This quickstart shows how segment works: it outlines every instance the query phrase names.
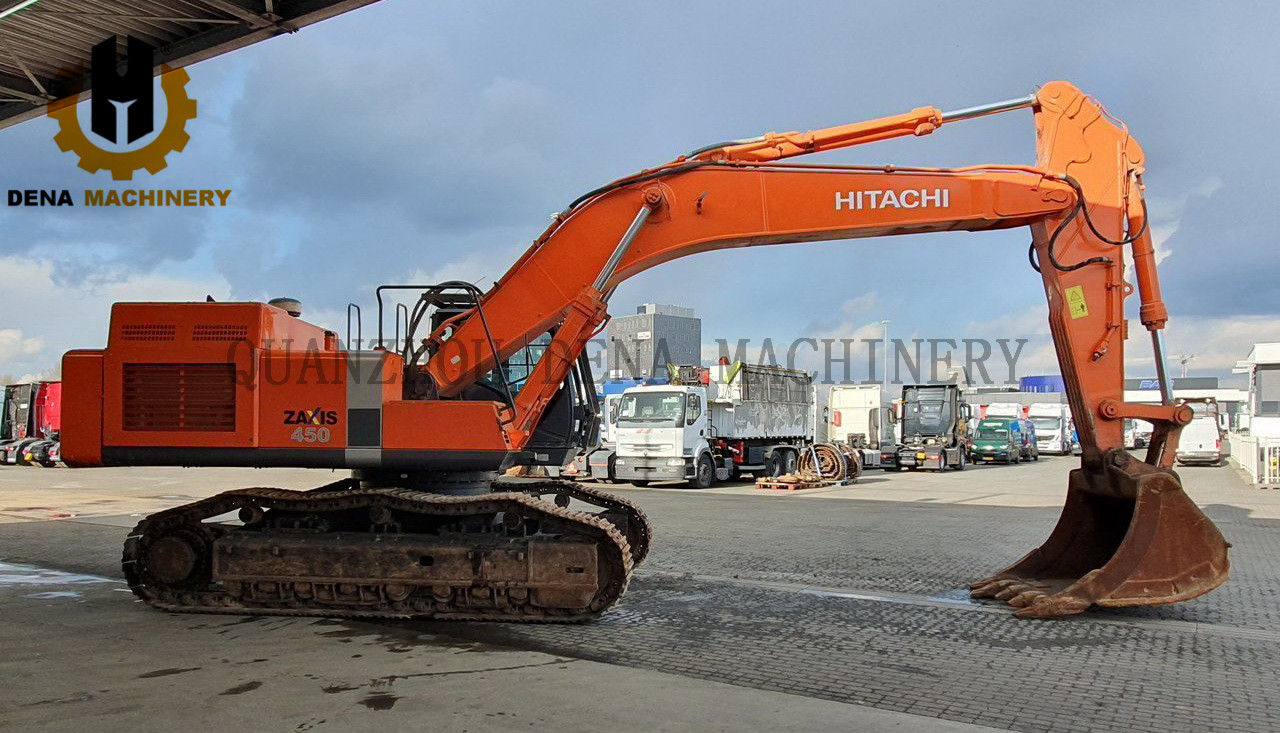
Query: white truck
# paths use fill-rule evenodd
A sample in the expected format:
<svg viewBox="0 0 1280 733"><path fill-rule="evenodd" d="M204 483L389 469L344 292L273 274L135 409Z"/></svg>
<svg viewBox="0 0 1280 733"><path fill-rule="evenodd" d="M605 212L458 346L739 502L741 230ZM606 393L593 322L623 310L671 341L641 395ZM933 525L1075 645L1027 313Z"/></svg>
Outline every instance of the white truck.
<svg viewBox="0 0 1280 733"><path fill-rule="evenodd" d="M1070 406L1063 403L1034 403L1029 406L1028 417L1035 426L1037 444L1039 452L1062 455L1072 454L1073 446Z"/></svg>
<svg viewBox="0 0 1280 733"><path fill-rule="evenodd" d="M628 388L622 395L613 429L616 479L643 486L656 481L685 481L702 489L747 472L773 476L796 471L800 451L813 444L817 422L816 395L812 375L805 371L737 362L704 368L682 366L671 384Z"/></svg>
<svg viewBox="0 0 1280 733"><path fill-rule="evenodd" d="M845 443L860 450L864 468L885 468L896 465L896 420L892 401L880 384L867 384L863 385L834 385L828 394L827 425L827 439Z"/></svg>
<svg viewBox="0 0 1280 733"><path fill-rule="evenodd" d="M994 402L989 404L983 417L988 418L1002 417L1019 419L1025 416L1022 404L1010 402Z"/></svg>

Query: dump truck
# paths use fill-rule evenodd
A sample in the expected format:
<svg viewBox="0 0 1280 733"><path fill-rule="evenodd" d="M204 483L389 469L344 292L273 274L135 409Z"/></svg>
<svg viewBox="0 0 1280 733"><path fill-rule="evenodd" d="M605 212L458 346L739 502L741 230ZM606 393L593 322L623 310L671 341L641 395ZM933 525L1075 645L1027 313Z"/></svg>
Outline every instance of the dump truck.
<svg viewBox="0 0 1280 733"><path fill-rule="evenodd" d="M615 461L617 479L643 486L655 481L683 481L702 489L748 472L771 477L796 471L801 451L814 443L816 392L810 372L768 365L750 365L739 361L708 367L680 367L669 385L635 386L623 392L614 430L617 454Z"/></svg>

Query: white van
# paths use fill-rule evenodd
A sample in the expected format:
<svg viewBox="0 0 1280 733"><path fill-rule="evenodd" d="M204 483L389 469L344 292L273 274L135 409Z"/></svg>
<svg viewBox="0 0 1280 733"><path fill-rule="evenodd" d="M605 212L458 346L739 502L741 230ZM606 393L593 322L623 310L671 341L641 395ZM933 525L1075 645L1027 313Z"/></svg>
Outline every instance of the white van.
<svg viewBox="0 0 1280 733"><path fill-rule="evenodd" d="M1176 453L1176 460L1181 465L1206 465L1215 466L1221 464L1228 454L1228 450L1222 439L1219 416L1218 406L1214 398L1185 399L1185 403L1192 407L1194 414L1192 421L1182 429Z"/></svg>

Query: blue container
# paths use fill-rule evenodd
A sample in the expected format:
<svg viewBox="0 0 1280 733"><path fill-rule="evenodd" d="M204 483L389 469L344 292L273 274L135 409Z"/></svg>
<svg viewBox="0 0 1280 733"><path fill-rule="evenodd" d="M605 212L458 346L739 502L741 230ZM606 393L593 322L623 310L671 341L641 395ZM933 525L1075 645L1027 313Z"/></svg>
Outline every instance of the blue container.
<svg viewBox="0 0 1280 733"><path fill-rule="evenodd" d="M1049 393L1066 393L1064 379L1059 375L1045 375L1043 376L1025 376L1020 379L1020 390L1024 392Z"/></svg>

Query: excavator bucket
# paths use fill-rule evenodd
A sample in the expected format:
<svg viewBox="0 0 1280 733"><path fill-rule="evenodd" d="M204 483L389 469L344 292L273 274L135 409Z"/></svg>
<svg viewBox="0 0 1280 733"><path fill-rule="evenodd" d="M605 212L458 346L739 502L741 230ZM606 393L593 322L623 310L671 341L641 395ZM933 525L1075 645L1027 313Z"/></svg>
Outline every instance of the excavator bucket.
<svg viewBox="0 0 1280 733"><path fill-rule="evenodd" d="M972 597L1000 599L1019 609L1014 615L1024 618L1043 618L1080 613L1093 606L1116 607L1155 605L1189 600L1212 590L1228 579L1227 543L1218 529L1184 492L1176 473L1133 460L1122 452L1112 452L1106 466L1098 470L1076 469L1071 473L1065 507L1048 541L999 573L971 586Z"/></svg>

